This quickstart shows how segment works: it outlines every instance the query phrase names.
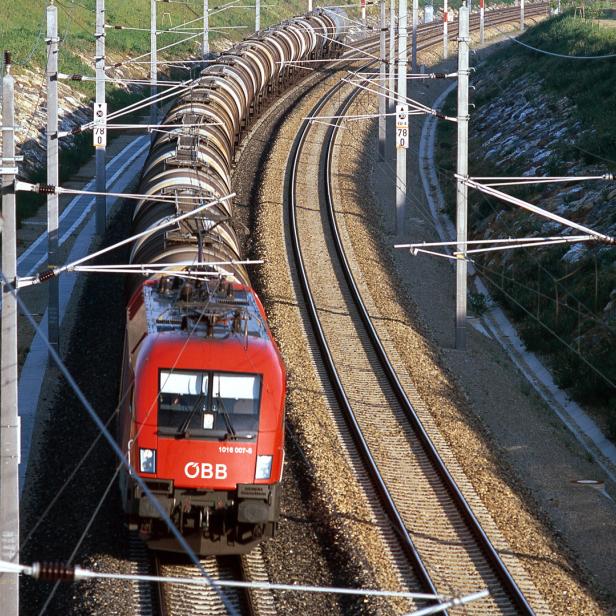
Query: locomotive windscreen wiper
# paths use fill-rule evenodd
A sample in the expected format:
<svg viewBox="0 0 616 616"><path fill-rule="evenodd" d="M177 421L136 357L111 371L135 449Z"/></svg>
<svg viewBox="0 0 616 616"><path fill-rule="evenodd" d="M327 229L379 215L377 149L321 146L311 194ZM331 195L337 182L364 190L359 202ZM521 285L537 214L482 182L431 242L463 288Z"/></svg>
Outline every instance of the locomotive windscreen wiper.
<svg viewBox="0 0 616 616"><path fill-rule="evenodd" d="M224 421L227 428L227 432L225 435L225 439L230 437L235 438L237 437L235 429L234 429L230 418L226 410L220 394L217 394L216 397L223 416Z"/></svg>
<svg viewBox="0 0 616 616"><path fill-rule="evenodd" d="M190 425L190 423L200 405L204 398L205 394L202 392L197 399L188 416L182 423L178 429L176 434L176 438L186 438Z"/></svg>

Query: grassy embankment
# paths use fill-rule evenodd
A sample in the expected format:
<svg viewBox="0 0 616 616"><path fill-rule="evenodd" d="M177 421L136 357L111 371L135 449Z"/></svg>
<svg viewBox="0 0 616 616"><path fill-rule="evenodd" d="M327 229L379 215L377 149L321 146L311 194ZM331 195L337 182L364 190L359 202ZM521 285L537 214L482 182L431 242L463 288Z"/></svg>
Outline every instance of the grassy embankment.
<svg viewBox="0 0 616 616"><path fill-rule="evenodd" d="M41 75L41 87L44 87L43 73L46 62L46 0L32 0L27 3L11 0L0 0L0 50L11 50L14 74L29 69ZM60 40L59 68L62 73L93 75L94 42L95 0L61 0L57 2ZM211 16L210 21L212 48L224 46L226 41L238 40L250 33L254 27L254 10L245 8L224 11ZM106 22L111 25L120 25L146 29L150 27L150 0L106 0ZM107 52L113 59L135 57L150 52L150 31L108 29L106 39ZM196 19L202 15L200 3L196 2L191 5L176 3L164 4L158 3L158 23L161 30ZM92 154L91 137L89 133L76 137L73 147L61 151L61 181L67 180L83 162L84 158ZM261 10L261 26L265 27L305 11L306 3L301 0L271 0ZM124 88L109 84L107 90L109 113L148 95L147 88ZM160 53L161 59L182 58L199 55L200 36L192 40ZM39 195L28 193L20 198L19 219L33 215L45 199ZM94 98L94 82L70 82L73 88ZM172 34L160 33L159 48L185 37ZM29 179L36 182L45 180L45 173L42 169ZM241 25L249 27L215 32L216 28ZM187 27L192 28L202 25L200 19ZM38 104L44 106L44 92Z"/></svg>
<svg viewBox="0 0 616 616"><path fill-rule="evenodd" d="M616 439L616 333L616 310L604 311L616 289L616 250L595 246L586 251L582 259L572 263L561 260L568 247L521 250L501 256L478 259L479 268L488 266L492 276L491 292L506 308L517 324L527 347L548 359L559 384L594 411L611 438ZM572 142L563 142L538 171L541 175L562 175L568 164L605 165L612 172L616 172L616 59L585 61L551 57L512 44L493 54L477 73L477 81L490 74L489 85L476 93L472 114L479 118L483 107L497 99L509 84L522 77L541 82L542 91L553 102L548 105L551 112L558 113L558 103L564 96L575 105L575 116L582 128ZM564 55L594 56L616 53L616 28L601 27L565 14L526 31L521 40L535 47ZM485 237L485 225L506 232L496 215L504 210L511 221L512 211L501 202L491 201L475 191L469 191L469 206L472 239ZM449 179L455 167L455 126L443 122L439 129L438 163L445 177L448 206L452 214L455 206L455 188ZM483 147L474 136L471 116L471 138L470 175L518 175L528 170L531 165L496 165L482 156ZM605 230L616 221L611 185L601 192L591 208L601 213L598 230ZM538 235L544 221L517 211L515 215L526 235ZM544 207L541 190L526 188L508 191ZM448 114L455 114L455 93L447 102ZM471 297L471 302L481 307L481 297ZM582 184L582 189L593 189L590 184Z"/></svg>

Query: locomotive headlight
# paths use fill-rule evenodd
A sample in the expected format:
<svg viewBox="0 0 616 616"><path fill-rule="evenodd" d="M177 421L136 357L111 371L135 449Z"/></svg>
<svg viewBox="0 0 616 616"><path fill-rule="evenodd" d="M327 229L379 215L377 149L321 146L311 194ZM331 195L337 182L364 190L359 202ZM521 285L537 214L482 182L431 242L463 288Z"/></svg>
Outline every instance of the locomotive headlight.
<svg viewBox="0 0 616 616"><path fill-rule="evenodd" d="M273 456L269 455L258 455L257 459L255 477L256 480L265 480L269 479L271 475L272 463Z"/></svg>
<svg viewBox="0 0 616 616"><path fill-rule="evenodd" d="M140 472L145 473L152 473L152 474L156 472L156 449L140 449Z"/></svg>

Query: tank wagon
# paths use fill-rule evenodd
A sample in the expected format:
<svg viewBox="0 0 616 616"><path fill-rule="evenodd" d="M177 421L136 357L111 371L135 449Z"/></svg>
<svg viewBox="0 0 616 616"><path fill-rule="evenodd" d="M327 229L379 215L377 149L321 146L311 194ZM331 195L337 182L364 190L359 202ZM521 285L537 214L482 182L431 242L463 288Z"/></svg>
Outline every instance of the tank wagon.
<svg viewBox="0 0 616 616"><path fill-rule="evenodd" d="M268 327L265 311L251 285L246 266L236 263L243 257L235 231L231 198L231 174L236 148L252 118L299 75L305 74L296 62L340 55L343 14L332 10L318 10L257 33L241 42L209 64L175 101L162 123L170 126L168 131L157 133L143 170L139 194L148 195L134 207L133 234L153 230L132 245L131 264L158 264L162 272L130 281L121 390L118 438L136 473L141 476L197 554L245 553L260 541L276 534L279 517L280 485L284 459L284 408L286 381L284 364ZM130 473L123 473L120 483L124 510L153 549L179 552L180 548ZM161 222L216 200L215 205L160 231Z"/></svg>

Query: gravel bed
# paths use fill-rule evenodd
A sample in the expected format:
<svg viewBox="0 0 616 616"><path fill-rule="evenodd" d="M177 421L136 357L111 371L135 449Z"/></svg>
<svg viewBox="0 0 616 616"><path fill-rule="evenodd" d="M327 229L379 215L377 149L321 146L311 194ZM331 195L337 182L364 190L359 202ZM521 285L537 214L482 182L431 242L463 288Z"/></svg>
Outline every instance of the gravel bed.
<svg viewBox="0 0 616 616"><path fill-rule="evenodd" d="M310 343L306 338L303 320L305 315L298 305L297 290L291 277L289 260L291 253L286 226L285 170L292 144L302 120L317 100L316 96L311 100L303 100L292 113L272 145L261 183L258 199L258 214L256 255L265 260L260 281L262 296L267 307L271 326L279 343L289 370L287 418L311 467L311 473L306 478L319 505L319 513L332 545L341 557L339 573L352 580L355 585L384 588L400 588L397 572L385 555L385 547L365 496L357 483L356 470L346 454L336 421L330 413L328 394L324 389L322 375L315 368ZM376 613L399 612L402 607L371 600L362 602L356 600L353 611ZM318 94L323 94L326 88L321 86ZM352 611L349 605L344 613Z"/></svg>
<svg viewBox="0 0 616 616"><path fill-rule="evenodd" d="M110 418L117 402L124 328L123 284L111 276L89 275L83 279L83 288L77 309L79 317L74 320L65 362L84 394L104 421ZM48 370L43 392L48 403L39 417L38 441L33 447L26 498L22 500L22 542L98 434L98 430L57 370ZM64 560L69 558L115 471L116 460L104 439L100 439L85 463L23 549L22 562L38 560ZM129 572L128 564L120 558L126 547L128 536L118 518L120 507L118 489L113 485L92 526L86 534L74 562L100 570ZM53 614L92 613L130 614L128 585L107 582L102 584L88 582L75 585L61 585L46 613ZM23 614L38 614L52 586L24 579L21 596ZM129 208L120 208L103 241L110 244L122 238L129 223ZM103 257L106 263L126 263L125 251L120 250ZM95 599L97 586L105 586L108 590Z"/></svg>
<svg viewBox="0 0 616 616"><path fill-rule="evenodd" d="M386 233L391 217L383 212L383 206L393 208L392 194L386 192L387 200L379 200L372 195L375 191L383 197L383 166L377 166L373 154L377 137L374 125L355 125L342 133L345 152L355 152L355 156L346 155L339 171L349 183L345 190L354 197L344 201L345 220L357 260L360 264L372 299L381 315L381 326L388 329L406 369L431 417L502 534L529 574L538 590L554 613L597 614L602 609L589 591L583 574L566 548L557 543L554 532L545 524L545 516L539 512L522 483L522 477L503 460L503 455L477 417L464 393L463 387L448 369L430 331L419 316L417 308L396 268L401 263L391 246L402 238ZM447 280L434 280L431 293L426 293L423 315L430 314L430 302L438 301ZM409 194L414 205L421 187L416 177L409 173ZM372 108L373 102L364 100L358 103L355 112L360 113ZM423 225L417 213L409 214L409 222L414 225ZM466 378L481 378L477 371L465 370ZM501 391L500 400L507 400L507 392Z"/></svg>

